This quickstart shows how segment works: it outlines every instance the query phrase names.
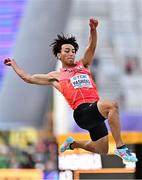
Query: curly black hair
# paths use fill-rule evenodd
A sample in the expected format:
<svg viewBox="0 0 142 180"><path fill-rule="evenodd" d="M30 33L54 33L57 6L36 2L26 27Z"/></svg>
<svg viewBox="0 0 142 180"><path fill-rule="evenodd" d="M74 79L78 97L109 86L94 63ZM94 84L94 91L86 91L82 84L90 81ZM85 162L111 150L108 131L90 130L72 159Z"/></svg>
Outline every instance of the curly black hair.
<svg viewBox="0 0 142 180"><path fill-rule="evenodd" d="M60 34L57 34L57 38L53 40L55 41L51 44L49 45L52 46L52 51L55 57L57 58L57 54L61 52L61 46L64 44L71 44L75 49L75 53L78 51L79 47L78 43L77 42L75 37L71 35L71 36L66 35L66 37L62 32L61 36Z"/></svg>

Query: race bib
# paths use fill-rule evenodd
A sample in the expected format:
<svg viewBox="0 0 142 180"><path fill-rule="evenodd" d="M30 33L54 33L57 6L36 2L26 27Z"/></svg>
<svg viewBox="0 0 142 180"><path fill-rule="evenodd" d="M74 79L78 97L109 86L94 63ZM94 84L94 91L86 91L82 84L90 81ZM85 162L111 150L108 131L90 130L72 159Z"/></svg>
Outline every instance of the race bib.
<svg viewBox="0 0 142 180"><path fill-rule="evenodd" d="M88 75L86 74L80 74L82 75L77 75L72 77L71 80L71 82L73 86L75 89L80 88L87 87L88 88L92 88L93 87L90 80Z"/></svg>

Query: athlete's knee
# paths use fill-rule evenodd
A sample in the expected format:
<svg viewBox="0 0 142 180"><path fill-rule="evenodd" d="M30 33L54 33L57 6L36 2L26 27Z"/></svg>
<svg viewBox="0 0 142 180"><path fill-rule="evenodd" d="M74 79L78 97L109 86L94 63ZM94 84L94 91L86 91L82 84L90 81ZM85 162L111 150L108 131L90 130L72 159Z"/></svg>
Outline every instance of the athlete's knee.
<svg viewBox="0 0 142 180"><path fill-rule="evenodd" d="M116 101L112 101L110 107L111 111L112 110L118 111L119 110L119 106L117 102Z"/></svg>

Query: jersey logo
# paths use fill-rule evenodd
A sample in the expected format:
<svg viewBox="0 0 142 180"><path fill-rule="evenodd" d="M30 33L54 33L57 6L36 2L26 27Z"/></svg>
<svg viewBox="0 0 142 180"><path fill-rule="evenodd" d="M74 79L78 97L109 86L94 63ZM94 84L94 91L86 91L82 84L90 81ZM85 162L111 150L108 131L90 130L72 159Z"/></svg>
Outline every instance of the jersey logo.
<svg viewBox="0 0 142 180"><path fill-rule="evenodd" d="M89 76L86 74L80 74L82 75L77 75L72 77L71 80L71 82L73 86L75 89L80 88L86 87L87 88L92 88L93 87L90 80Z"/></svg>

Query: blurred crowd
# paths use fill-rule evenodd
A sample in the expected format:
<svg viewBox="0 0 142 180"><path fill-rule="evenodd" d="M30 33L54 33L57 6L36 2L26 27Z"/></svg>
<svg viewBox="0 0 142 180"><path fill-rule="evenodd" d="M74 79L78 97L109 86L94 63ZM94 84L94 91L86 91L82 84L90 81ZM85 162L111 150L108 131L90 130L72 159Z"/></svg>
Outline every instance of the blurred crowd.
<svg viewBox="0 0 142 180"><path fill-rule="evenodd" d="M0 143L0 168L36 168L41 169L44 171L48 171L57 170L57 163L58 165L57 158L58 160L57 153L58 149L56 141L52 140L39 139L36 144L29 142L28 143L26 148L24 149L23 149L18 146L13 146L9 144L5 143Z"/></svg>

